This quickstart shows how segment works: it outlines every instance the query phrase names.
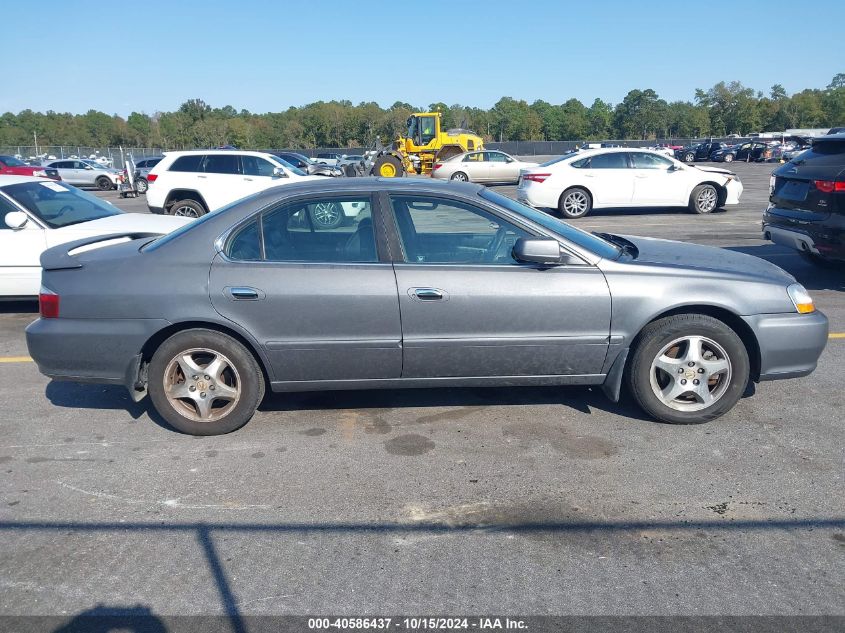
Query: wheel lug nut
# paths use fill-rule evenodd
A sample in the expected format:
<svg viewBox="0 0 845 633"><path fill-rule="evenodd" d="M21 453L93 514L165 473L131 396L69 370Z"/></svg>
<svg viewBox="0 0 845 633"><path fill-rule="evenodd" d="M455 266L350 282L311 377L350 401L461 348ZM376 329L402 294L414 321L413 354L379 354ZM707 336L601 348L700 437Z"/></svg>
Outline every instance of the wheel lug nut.
<svg viewBox="0 0 845 633"><path fill-rule="evenodd" d="M699 368L698 371L699 374L704 373L704 368Z"/></svg>
<svg viewBox="0 0 845 633"><path fill-rule="evenodd" d="M693 380L693 384L697 386L698 384L699 386L700 382L698 379L694 379L696 380Z"/></svg>
<svg viewBox="0 0 845 633"><path fill-rule="evenodd" d="M679 368L678 371L679 374L683 374L684 372L683 368Z"/></svg>
<svg viewBox="0 0 845 633"><path fill-rule="evenodd" d="M209 380L210 378L208 375L204 375L204 378L205 380Z"/></svg>
<svg viewBox="0 0 845 633"><path fill-rule="evenodd" d="M209 386L209 390L215 390L215 385L213 384Z"/></svg>
<svg viewBox="0 0 845 633"><path fill-rule="evenodd" d="M198 375L192 375L192 379L194 380L198 380Z"/></svg>
<svg viewBox="0 0 845 633"><path fill-rule="evenodd" d="M695 365L695 363L691 361L688 364L689 367L694 367Z"/></svg>
<svg viewBox="0 0 845 633"><path fill-rule="evenodd" d="M200 395L201 398L205 398L206 397L206 393L205 392L201 392Z"/></svg>
<svg viewBox="0 0 845 633"><path fill-rule="evenodd" d="M680 382L681 385L685 385L687 384L687 380L686 379L682 379Z"/></svg>
<svg viewBox="0 0 845 633"><path fill-rule="evenodd" d="M196 387L192 385L190 386L189 387L189 391L194 392L192 391L196 391Z"/></svg>

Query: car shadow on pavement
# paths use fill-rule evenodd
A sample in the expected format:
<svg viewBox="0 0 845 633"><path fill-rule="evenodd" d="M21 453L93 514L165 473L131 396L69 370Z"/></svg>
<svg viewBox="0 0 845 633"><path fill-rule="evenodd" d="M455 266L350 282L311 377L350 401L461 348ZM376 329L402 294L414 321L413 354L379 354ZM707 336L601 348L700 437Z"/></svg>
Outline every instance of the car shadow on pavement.
<svg viewBox="0 0 845 633"><path fill-rule="evenodd" d="M806 260L796 251L774 244L764 244L753 246L726 247L726 250L752 255L766 260L778 266L794 276L797 280L809 290L845 290L845 265L840 269L822 267Z"/></svg>
<svg viewBox="0 0 845 633"><path fill-rule="evenodd" d="M124 386L79 383L60 381L50 381L46 387L45 394L48 400L55 406L63 408L126 411L131 417L134 423L146 414L156 425L171 431L176 431L158 413L151 405L149 398L144 399L139 402L133 402Z"/></svg>

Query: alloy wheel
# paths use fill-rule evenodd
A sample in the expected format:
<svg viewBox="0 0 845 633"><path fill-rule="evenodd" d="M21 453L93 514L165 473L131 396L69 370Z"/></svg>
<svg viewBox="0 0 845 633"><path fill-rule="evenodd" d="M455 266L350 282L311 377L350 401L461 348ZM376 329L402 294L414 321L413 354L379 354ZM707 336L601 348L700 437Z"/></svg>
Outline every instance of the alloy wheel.
<svg viewBox="0 0 845 633"><path fill-rule="evenodd" d="M696 199L698 207L702 212L712 212L716 207L718 198L715 190L711 187L704 187L699 193Z"/></svg>
<svg viewBox="0 0 845 633"><path fill-rule="evenodd" d="M164 373L163 384L166 397L171 406L182 415L194 421L205 422L215 421L224 417L237 405L241 395L241 383L238 370L227 357L213 350L204 348L193 348L180 353L169 362Z"/></svg>
<svg viewBox="0 0 845 633"><path fill-rule="evenodd" d="M724 348L713 340L702 336L686 336L674 340L663 347L652 362L650 370L650 384L655 395L665 406L684 412L700 411L713 405L725 394L731 382L732 372L732 363Z"/></svg>

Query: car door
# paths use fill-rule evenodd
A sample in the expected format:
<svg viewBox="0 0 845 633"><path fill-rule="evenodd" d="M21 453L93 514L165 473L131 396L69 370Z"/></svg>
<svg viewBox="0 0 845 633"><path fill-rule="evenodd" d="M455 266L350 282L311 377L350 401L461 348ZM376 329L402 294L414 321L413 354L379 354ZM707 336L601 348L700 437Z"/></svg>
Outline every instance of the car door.
<svg viewBox="0 0 845 633"><path fill-rule="evenodd" d="M634 176L634 189L632 201L633 205L680 206L686 205L688 201L687 180L684 176L684 168L676 169L674 162L667 158L652 153L632 151L629 155Z"/></svg>
<svg viewBox="0 0 845 633"><path fill-rule="evenodd" d="M41 275L40 256L47 246L44 228L31 217L22 228L14 229L5 224L6 213L23 211L0 192L0 296L35 296L39 293Z"/></svg>
<svg viewBox="0 0 845 633"><path fill-rule="evenodd" d="M261 191L285 181L282 176L275 174L276 166L269 161L261 157L249 155L241 155L241 169L243 181L245 182L245 189L250 193Z"/></svg>
<svg viewBox="0 0 845 633"><path fill-rule="evenodd" d="M600 154L593 155L583 169L583 175L593 198L594 206L626 206L630 204L633 197L634 183L634 171L629 166L626 152L607 152Z"/></svg>
<svg viewBox="0 0 845 633"><path fill-rule="evenodd" d="M61 179L69 184L76 184L76 172L74 167L75 161L71 160L59 161L48 164L48 167L55 168L58 172Z"/></svg>
<svg viewBox="0 0 845 633"><path fill-rule="evenodd" d="M486 160L485 156L486 152L474 152L466 155L462 160L460 168L456 171L463 171L468 175L470 182L485 182L489 181L490 175L490 164Z"/></svg>
<svg viewBox="0 0 845 633"><path fill-rule="evenodd" d="M212 264L209 283L211 302L218 312L247 330L264 349L276 382L288 382L400 378L401 368L401 328L395 276L385 248L383 224L369 193L312 196L286 202L257 215L235 229ZM332 228L322 227L313 220L319 205L334 204L342 207L356 205L360 213Z"/></svg>
<svg viewBox="0 0 845 633"><path fill-rule="evenodd" d="M81 186L94 186L96 183L96 179L104 173L102 170L97 168L90 164L80 161L74 161L74 167L76 176L75 177Z"/></svg>
<svg viewBox="0 0 845 633"><path fill-rule="evenodd" d="M199 191L203 197L210 212L253 193L250 181L245 180L241 172L240 159L238 154L233 152L224 152L226 153L206 154L200 166L200 173L196 174L199 184Z"/></svg>
<svg viewBox="0 0 845 633"><path fill-rule="evenodd" d="M600 373L607 349L610 319L610 293L601 271L591 266L542 266L517 262L511 254L517 238L535 235L534 231L481 206L459 198L426 194L390 194L389 199L401 254L394 263L402 322L403 378L575 375Z"/></svg>
<svg viewBox="0 0 845 633"><path fill-rule="evenodd" d="M493 182L507 182L511 181L515 182L518 178L517 170L510 166L514 161L501 152L493 151L485 152L488 163L490 167L490 180Z"/></svg>

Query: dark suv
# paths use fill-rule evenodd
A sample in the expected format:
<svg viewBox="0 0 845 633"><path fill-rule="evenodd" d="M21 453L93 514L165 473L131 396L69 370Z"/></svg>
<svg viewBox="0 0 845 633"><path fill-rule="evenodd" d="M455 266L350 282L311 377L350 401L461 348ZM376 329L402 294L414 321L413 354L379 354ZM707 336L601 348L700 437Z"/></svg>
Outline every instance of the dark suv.
<svg viewBox="0 0 845 633"><path fill-rule="evenodd" d="M820 264L845 264L845 133L817 137L810 148L773 172L769 205L763 215L763 234L766 239L798 250L809 259Z"/></svg>

